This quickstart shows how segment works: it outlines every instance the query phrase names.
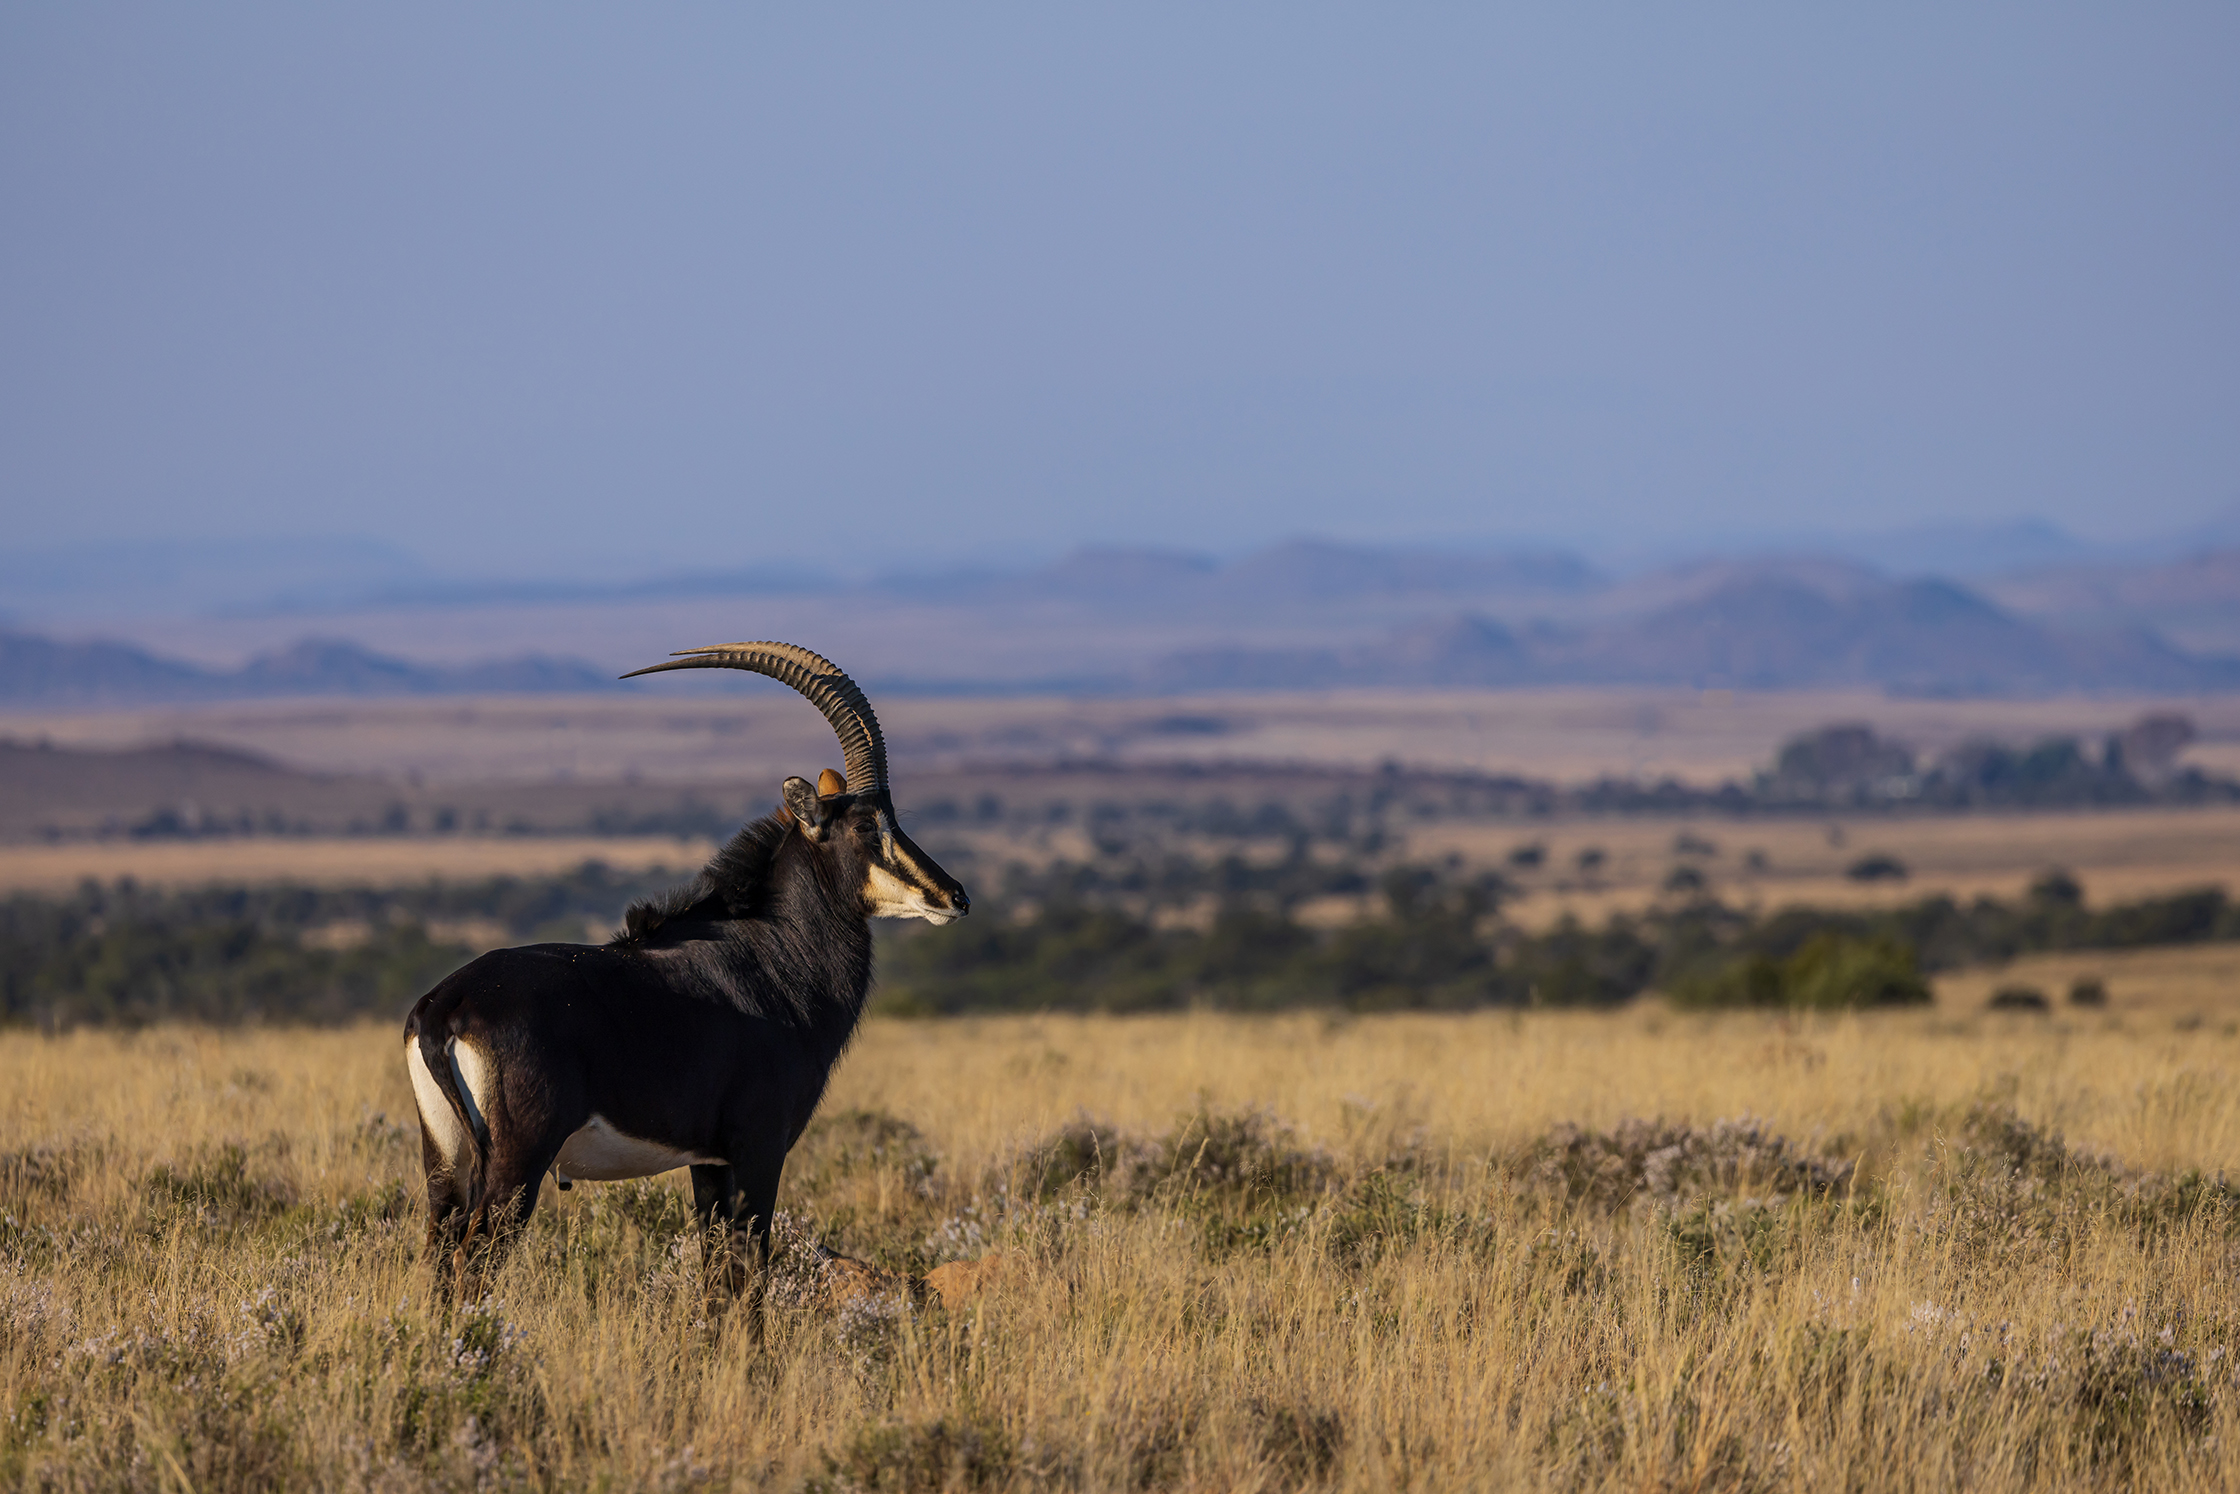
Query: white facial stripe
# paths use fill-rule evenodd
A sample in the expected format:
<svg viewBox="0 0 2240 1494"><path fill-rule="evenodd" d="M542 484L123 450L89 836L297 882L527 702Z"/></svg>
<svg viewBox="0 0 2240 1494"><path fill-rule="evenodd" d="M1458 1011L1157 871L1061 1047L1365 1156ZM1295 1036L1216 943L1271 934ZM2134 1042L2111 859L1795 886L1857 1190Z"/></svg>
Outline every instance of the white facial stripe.
<svg viewBox="0 0 2240 1494"><path fill-rule="evenodd" d="M875 912L885 916L894 916L890 909L897 911L914 908L924 904L924 892L900 880L884 865L874 861L867 869L865 897Z"/></svg>
<svg viewBox="0 0 2240 1494"><path fill-rule="evenodd" d="M922 888L905 883L883 865L872 863L867 870L864 898L872 916L921 918L938 924L952 921L958 916L954 910L934 904Z"/></svg>

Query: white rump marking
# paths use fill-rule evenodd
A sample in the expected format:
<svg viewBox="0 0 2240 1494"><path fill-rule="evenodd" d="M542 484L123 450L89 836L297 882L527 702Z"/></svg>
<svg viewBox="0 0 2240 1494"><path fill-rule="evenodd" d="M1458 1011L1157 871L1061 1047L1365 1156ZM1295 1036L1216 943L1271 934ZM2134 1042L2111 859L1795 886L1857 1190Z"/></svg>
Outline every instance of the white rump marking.
<svg viewBox="0 0 2240 1494"><path fill-rule="evenodd" d="M577 1180L609 1181L651 1176L690 1165L720 1163L726 1160L672 1149L663 1143L632 1137L615 1129L603 1116L594 1113L589 1121L566 1139L552 1168L556 1180L567 1182Z"/></svg>
<svg viewBox="0 0 2240 1494"><path fill-rule="evenodd" d="M470 1122L476 1131L488 1136L488 1126L485 1117L488 1107L487 1101L494 1088L494 1074L488 1061L464 1040L453 1039L448 1046L455 1077Z"/></svg>
<svg viewBox="0 0 2240 1494"><path fill-rule="evenodd" d="M471 1173L473 1142L425 1061L419 1041L415 1038L406 1041L407 1061L417 1107L423 1123L438 1149L447 1160L454 1175L464 1177Z"/></svg>

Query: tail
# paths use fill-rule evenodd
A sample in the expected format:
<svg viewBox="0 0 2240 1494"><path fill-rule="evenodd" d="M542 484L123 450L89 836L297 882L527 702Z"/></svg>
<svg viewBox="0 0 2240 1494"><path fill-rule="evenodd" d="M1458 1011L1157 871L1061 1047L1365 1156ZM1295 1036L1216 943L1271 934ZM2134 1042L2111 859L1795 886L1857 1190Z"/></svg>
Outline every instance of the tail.
<svg viewBox="0 0 2240 1494"><path fill-rule="evenodd" d="M454 1002L434 1007L433 993L416 1007L407 1022L406 1039L416 1043L414 1085L423 1118L439 1138L453 1142L446 1149L456 1173L462 1160L470 1164L467 1176L460 1179L466 1188L470 1216L479 1211L484 1178L488 1172L489 1131L479 1108L469 1093L453 1052L455 1045L447 1031ZM431 1098L426 1091L432 1087L446 1114L430 1116Z"/></svg>

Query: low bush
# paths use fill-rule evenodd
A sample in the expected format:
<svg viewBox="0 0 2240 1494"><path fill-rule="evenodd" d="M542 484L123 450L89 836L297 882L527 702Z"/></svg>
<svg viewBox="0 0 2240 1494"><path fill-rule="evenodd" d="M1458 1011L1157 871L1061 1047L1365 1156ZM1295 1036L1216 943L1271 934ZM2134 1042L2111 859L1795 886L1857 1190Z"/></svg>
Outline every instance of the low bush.
<svg viewBox="0 0 2240 1494"><path fill-rule="evenodd" d="M1933 997L1913 948L1888 934L1863 937L1831 930L1814 934L1784 960L1762 953L1750 953L1676 981L1669 992L1675 1004L1684 1007L1793 1007L1825 1010L1926 1004Z"/></svg>
<svg viewBox="0 0 2240 1494"><path fill-rule="evenodd" d="M1572 1200L1607 1209L1623 1208L1637 1200L1669 1205L1711 1194L1730 1195L1744 1193L1777 1201L1793 1195L1822 1197L1847 1189L1854 1179L1855 1161L1811 1154L1748 1115L1699 1127L1628 1118L1609 1133L1560 1125L1528 1149L1523 1166L1529 1179Z"/></svg>

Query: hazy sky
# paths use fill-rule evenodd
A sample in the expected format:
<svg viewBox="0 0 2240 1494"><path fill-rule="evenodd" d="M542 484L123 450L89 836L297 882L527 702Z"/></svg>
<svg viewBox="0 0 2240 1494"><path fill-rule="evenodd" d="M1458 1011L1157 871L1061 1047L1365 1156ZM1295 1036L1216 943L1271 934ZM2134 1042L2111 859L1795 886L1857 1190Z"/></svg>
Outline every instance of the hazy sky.
<svg viewBox="0 0 2240 1494"><path fill-rule="evenodd" d="M372 535L466 573L1015 560L1095 539L1228 550L1286 532L1403 540L1850 528L2033 514L2107 537L2183 527L2240 498L2240 6L2177 7L1042 6L153 6L0 8L0 545L18 552L108 536Z"/></svg>

